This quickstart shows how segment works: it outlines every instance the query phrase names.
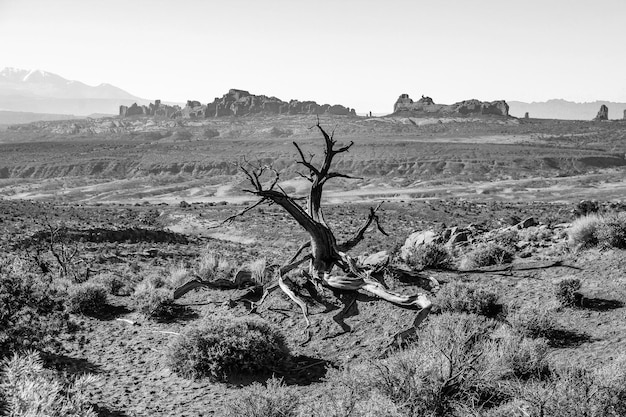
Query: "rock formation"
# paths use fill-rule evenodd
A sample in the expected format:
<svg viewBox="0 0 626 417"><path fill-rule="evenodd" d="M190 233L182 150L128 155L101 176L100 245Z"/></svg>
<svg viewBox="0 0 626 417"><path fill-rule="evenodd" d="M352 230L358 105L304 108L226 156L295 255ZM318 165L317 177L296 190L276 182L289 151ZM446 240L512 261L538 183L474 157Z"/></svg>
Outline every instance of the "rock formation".
<svg viewBox="0 0 626 417"><path fill-rule="evenodd" d="M449 105L439 104L435 104L432 98L423 96L416 103L411 99L408 94L402 94L398 99L394 105L394 113L404 113L408 112L413 113L417 112L436 115L471 115L476 114L505 116L509 116L509 105L503 100L488 102L483 102L475 99L459 102Z"/></svg>
<svg viewBox="0 0 626 417"><path fill-rule="evenodd" d="M119 108L119 117L142 116L160 116L170 118L177 112L181 110L179 106L162 105L161 100L157 100L153 103L150 103L149 106L141 105L141 106L134 103L130 106L121 105Z"/></svg>
<svg viewBox="0 0 626 417"><path fill-rule="evenodd" d="M608 107L605 105L601 105L601 106L595 118L594 117L594 121L597 121L608 120Z"/></svg>
<svg viewBox="0 0 626 417"><path fill-rule="evenodd" d="M185 107L162 105L159 99L148 107L135 104L129 107L120 105L120 117L126 117L137 115L157 115L172 118L202 118L226 116L241 116L251 114L323 114L356 116L355 110L341 105L332 105L326 104L320 105L313 101L303 101L293 100L286 102L274 97L270 97L262 95L254 95L244 90L231 89L228 93L203 106L199 101L188 100Z"/></svg>

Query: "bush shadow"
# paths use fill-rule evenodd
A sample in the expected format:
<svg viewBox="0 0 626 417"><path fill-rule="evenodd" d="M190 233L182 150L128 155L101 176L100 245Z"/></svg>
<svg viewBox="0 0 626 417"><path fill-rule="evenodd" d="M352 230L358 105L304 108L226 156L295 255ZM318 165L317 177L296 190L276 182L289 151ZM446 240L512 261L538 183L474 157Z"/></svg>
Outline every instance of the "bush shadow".
<svg viewBox="0 0 626 417"><path fill-rule="evenodd" d="M580 305L581 308L587 309L595 311L607 311L616 309L624 307L625 303L619 300L614 300L599 298L582 298Z"/></svg>
<svg viewBox="0 0 626 417"><path fill-rule="evenodd" d="M101 367L83 358L77 358L62 354L54 353L42 353L42 358L46 367L51 368L59 372L69 375L76 376L84 374L98 374L102 373Z"/></svg>
<svg viewBox="0 0 626 417"><path fill-rule="evenodd" d="M98 417L130 417L130 415L121 410L113 409L103 405L93 404L93 408L96 413Z"/></svg>
<svg viewBox="0 0 626 417"><path fill-rule="evenodd" d="M282 380L287 385L307 386L314 383L322 381L326 374L329 367L336 367L335 363L322 359L301 355L292 357L280 364L270 372L260 373L252 375L248 374L241 374L231 375L227 380L228 384L244 386L250 385L254 383L264 383L273 376Z"/></svg>
<svg viewBox="0 0 626 417"><path fill-rule="evenodd" d="M591 337L587 334L574 331L566 329L553 329L547 336L548 342L551 347L558 348L562 348L577 347L587 342L591 341Z"/></svg>

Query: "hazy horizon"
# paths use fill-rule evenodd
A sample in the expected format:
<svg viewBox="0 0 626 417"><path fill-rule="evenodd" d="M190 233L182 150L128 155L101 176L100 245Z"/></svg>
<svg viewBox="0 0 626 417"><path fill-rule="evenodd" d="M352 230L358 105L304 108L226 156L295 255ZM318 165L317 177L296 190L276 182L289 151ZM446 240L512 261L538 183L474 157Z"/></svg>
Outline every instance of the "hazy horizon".
<svg viewBox="0 0 626 417"><path fill-rule="evenodd" d="M599 101L626 102L626 87L622 81L626 58L620 52L626 30L621 21L626 14L626 3L620 0L608 0L600 4L590 1L529 1L517 3L484 0L479 3L462 1L355 1L303 3L283 0L235 2L191 1L180 4L156 0L127 3L120 0L92 2L65 0L50 2L39 0L0 0L0 67L39 69L94 86L106 82L144 99L182 102L191 99L207 102L235 87L253 93L355 107L358 112L388 113L399 94L407 93L414 99L426 94L441 104L468 99L540 102L557 98L580 103Z"/></svg>

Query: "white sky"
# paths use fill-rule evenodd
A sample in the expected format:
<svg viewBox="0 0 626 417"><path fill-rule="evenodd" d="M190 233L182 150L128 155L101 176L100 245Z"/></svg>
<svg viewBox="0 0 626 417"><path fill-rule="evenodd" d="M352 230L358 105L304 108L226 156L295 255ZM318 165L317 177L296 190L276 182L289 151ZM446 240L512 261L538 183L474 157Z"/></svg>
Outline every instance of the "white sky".
<svg viewBox="0 0 626 417"><path fill-rule="evenodd" d="M358 112L389 112L400 93L409 93L414 99L426 94L439 103L450 103L466 99L540 101L556 98L578 101L608 100L626 102L626 0L514 0L238 0L0 0L0 66L45 70L92 85L108 82L140 97L170 101L193 99L208 102L234 88L245 89L255 94L274 95L286 101L293 98L355 107Z"/></svg>

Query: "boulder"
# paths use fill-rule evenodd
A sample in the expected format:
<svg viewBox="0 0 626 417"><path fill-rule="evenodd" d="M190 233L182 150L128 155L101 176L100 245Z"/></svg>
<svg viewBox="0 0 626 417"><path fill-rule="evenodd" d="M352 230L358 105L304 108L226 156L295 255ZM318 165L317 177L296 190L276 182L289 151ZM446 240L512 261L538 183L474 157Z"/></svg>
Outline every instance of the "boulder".
<svg viewBox="0 0 626 417"><path fill-rule="evenodd" d="M401 257L406 260L411 254L415 250L422 246L427 245L425 244L435 243L439 240L439 236L433 231L428 230L426 231L420 231L412 233L406 240L404 244L401 249Z"/></svg>
<svg viewBox="0 0 626 417"><path fill-rule="evenodd" d="M601 105L601 106L595 118L594 117L594 121L597 121L608 120L608 107L605 105Z"/></svg>

